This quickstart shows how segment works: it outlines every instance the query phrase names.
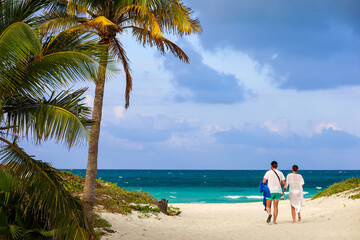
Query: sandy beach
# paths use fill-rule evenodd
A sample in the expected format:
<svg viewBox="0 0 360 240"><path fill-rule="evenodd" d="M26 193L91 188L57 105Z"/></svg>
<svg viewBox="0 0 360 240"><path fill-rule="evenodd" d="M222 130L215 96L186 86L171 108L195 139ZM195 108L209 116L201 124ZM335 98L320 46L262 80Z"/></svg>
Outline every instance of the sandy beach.
<svg viewBox="0 0 360 240"><path fill-rule="evenodd" d="M157 217L155 216L147 217L141 214L135 213L126 216L117 214L103 213L100 215L111 222L116 233L104 237L101 239L113 240L117 239L132 240L150 239L155 240L173 239L171 240L208 239L304 239L353 239L360 239L360 199L354 200L344 198L333 197L314 200L305 200L302 212L302 221L293 225L290 212L289 200L280 201L279 208L278 225L265 223L267 215L263 208L261 203L217 204L173 204L173 206L181 208L182 213L178 216L173 217L161 214Z"/></svg>

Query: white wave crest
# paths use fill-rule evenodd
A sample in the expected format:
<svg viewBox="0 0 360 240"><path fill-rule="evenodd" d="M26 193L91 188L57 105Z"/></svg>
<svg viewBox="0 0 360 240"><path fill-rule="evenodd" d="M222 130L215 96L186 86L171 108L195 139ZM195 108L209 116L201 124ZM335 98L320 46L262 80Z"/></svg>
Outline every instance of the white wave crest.
<svg viewBox="0 0 360 240"><path fill-rule="evenodd" d="M242 197L245 197L243 196L226 196L223 198L234 199L238 199Z"/></svg>
<svg viewBox="0 0 360 240"><path fill-rule="evenodd" d="M244 198L251 199L263 199L263 196L252 195L248 196L236 196L228 195L230 196L226 196L223 198L234 199Z"/></svg>
<svg viewBox="0 0 360 240"><path fill-rule="evenodd" d="M263 199L263 196L259 196L253 195L255 196L247 196L248 199Z"/></svg>

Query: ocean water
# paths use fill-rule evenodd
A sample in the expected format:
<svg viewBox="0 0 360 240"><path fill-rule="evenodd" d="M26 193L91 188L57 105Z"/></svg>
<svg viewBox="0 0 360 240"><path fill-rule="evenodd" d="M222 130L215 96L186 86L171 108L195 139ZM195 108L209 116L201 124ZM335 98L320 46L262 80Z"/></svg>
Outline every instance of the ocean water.
<svg viewBox="0 0 360 240"><path fill-rule="evenodd" d="M98 177L105 181L115 183L119 186L128 190L138 191L139 190L151 193L158 199L165 198L169 200L169 203L233 203L262 201L262 195L259 191L259 184L267 170L98 170ZM303 176L305 181L304 190L304 198L310 198L317 193L317 191L322 190L335 183L354 177L360 177L360 170L305 170L297 172ZM85 176L86 170L71 170L75 174ZM291 171L282 171L285 176ZM286 194L284 199L288 198L288 194Z"/></svg>

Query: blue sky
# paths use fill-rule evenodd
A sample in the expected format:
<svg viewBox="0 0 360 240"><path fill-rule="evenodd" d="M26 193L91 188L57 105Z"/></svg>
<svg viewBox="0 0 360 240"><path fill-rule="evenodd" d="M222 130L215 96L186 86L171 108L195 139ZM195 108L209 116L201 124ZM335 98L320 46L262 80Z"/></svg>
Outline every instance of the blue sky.
<svg viewBox="0 0 360 240"><path fill-rule="evenodd" d="M271 160L278 160L280 169L287 169L297 163L301 169L360 169L360 114L358 109L360 99L360 2L355 0L332 1L318 0L287 1L239 0L212 1L206 0L187 0L186 4L193 8L203 27L203 34L182 38L169 37L187 52L192 63L188 65L180 62L171 55L162 56L154 49L145 49L126 35L120 37L131 59L134 82L130 108L125 112L123 107L124 75L120 74L107 82L98 163L99 168L134 169L267 169ZM42 147L26 146L28 151L59 168L86 168L87 156L87 146L73 148L69 151L63 146L45 142ZM86 101L92 105L94 87L90 83Z"/></svg>

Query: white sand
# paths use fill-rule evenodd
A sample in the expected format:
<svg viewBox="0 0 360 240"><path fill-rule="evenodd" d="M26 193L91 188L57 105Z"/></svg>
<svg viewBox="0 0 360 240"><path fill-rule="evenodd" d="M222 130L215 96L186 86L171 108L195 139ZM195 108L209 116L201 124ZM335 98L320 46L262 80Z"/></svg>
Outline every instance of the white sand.
<svg viewBox="0 0 360 240"><path fill-rule="evenodd" d="M328 240L333 239L349 239L353 240L360 239L360 199L354 200L343 198L324 198L316 200L305 200L302 212L302 222L293 224L288 200L284 201L280 201L279 208L278 225L266 224L267 215L263 208L262 203L218 204L173 204L173 206L180 207L182 212L179 216L167 216L163 214L159 214L160 220L155 217L146 218L141 214L134 213L126 216L107 213L101 213L103 217L112 223L112 229L118 231L101 239L148 240L188 240L192 239L201 240L217 239L222 240L237 239L274 239L278 240L289 239L324 239Z"/></svg>

